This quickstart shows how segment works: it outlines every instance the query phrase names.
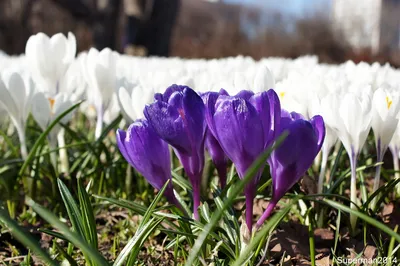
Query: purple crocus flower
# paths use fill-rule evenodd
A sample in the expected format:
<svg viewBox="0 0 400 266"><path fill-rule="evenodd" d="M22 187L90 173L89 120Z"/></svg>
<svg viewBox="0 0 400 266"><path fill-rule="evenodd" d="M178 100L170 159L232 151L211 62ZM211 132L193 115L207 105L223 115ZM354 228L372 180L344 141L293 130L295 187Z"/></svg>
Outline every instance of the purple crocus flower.
<svg viewBox="0 0 400 266"><path fill-rule="evenodd" d="M164 194L170 202L180 206L175 197L173 192L171 172L171 164L169 148L167 143L160 138L146 120L138 120L132 124L131 124L126 132L119 129L117 131L117 143L120 151L123 156L128 162L132 166L156 189L160 190L169 179L170 181L164 193Z"/></svg>
<svg viewBox="0 0 400 266"><path fill-rule="evenodd" d="M205 146L217 170L220 181L220 184L222 189L226 186L227 174L227 165L228 159L226 155L218 141L210 131L211 130L207 130L205 140ZM219 95L222 95L229 96L228 92L226 90L222 89L219 91ZM207 98L207 95L211 92L200 94L204 102Z"/></svg>
<svg viewBox="0 0 400 266"><path fill-rule="evenodd" d="M194 212L195 219L199 219L197 207L200 205L200 183L204 166L204 142L206 130L206 124L204 110L204 104L200 96L193 90L186 86L172 85L162 94L155 94L155 102L145 107L144 114L147 119L159 136L173 147L176 154L183 166L188 176L193 188Z"/></svg>
<svg viewBox="0 0 400 266"><path fill-rule="evenodd" d="M273 90L268 91L255 94L250 91L242 91L238 94L234 96L226 96L211 92L207 94L203 97L206 103L206 115L207 121L210 131L218 141L228 158L235 164L239 177L243 178L246 172L253 162L271 145L275 138L280 118L280 107L279 98ZM250 233L252 230L253 210L253 202L256 191L256 185L261 177L262 169L261 169L254 178L246 187L244 192L246 199L246 223Z"/></svg>
<svg viewBox="0 0 400 266"><path fill-rule="evenodd" d="M222 189L226 186L227 172L227 163L228 159L219 143L209 130L207 130L205 140L205 146L217 170L220 181L220 184Z"/></svg>
<svg viewBox="0 0 400 266"><path fill-rule="evenodd" d="M280 132L288 131L288 135L282 143L272 153L268 161L272 178L272 198L266 210L257 222L257 228L259 228L270 215L272 211L278 202L291 187L300 180L312 163L320 150L324 140L325 134L325 125L322 117L318 115L313 117L308 121L300 114L292 112L291 114L282 109L282 117L280 121Z"/></svg>

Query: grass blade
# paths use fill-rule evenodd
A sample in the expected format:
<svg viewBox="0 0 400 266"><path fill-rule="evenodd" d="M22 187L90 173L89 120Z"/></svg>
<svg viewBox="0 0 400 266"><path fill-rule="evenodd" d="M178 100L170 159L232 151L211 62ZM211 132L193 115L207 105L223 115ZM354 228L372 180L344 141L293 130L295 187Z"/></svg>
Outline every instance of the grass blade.
<svg viewBox="0 0 400 266"><path fill-rule="evenodd" d="M45 220L64 235L66 239L80 249L84 254L87 260L89 261L89 259L97 266L104 266L109 265L102 255L97 250L93 248L79 235L77 233L70 230L67 225L60 221L54 214L47 210L43 207L35 202L31 199L27 199L27 205L28 205Z"/></svg>
<svg viewBox="0 0 400 266"><path fill-rule="evenodd" d="M80 206L82 221L82 223L83 229L85 233L86 239L91 246L97 250L98 246L97 232L94 214L90 199L88 194L80 179L78 179L78 195Z"/></svg>
<svg viewBox="0 0 400 266"><path fill-rule="evenodd" d="M145 224L144 224L137 230L135 234L128 242L124 248L116 259L113 265L114 266L118 266L123 265L124 262L131 252L133 250L137 252L140 250L141 246L142 240L146 239L154 230L162 220L163 219L158 219L152 218L152 219Z"/></svg>
<svg viewBox="0 0 400 266"><path fill-rule="evenodd" d="M328 199L324 199L320 202L324 202L332 207L345 212L352 214L370 224L378 229L379 229L386 233L392 237L397 241L400 242L400 235L395 232L387 226L371 217L365 214L355 210L350 209L350 208L339 203Z"/></svg>
<svg viewBox="0 0 400 266"><path fill-rule="evenodd" d="M128 264L129 266L129 261L132 261L137 255L144 241L163 219L162 218L155 220L155 218L150 219L155 209L169 183L169 179L164 185L150 205L147 209L143 216L143 218L140 224L136 233L135 234L121 252L115 261L113 265L116 266L120 266L125 260L130 253Z"/></svg>
<svg viewBox="0 0 400 266"><path fill-rule="evenodd" d="M59 188L60 193L68 214L70 220L73 228L78 235L83 236L84 236L84 232L83 219L80 212L79 207L76 202L72 195L66 186L61 180L62 179L57 179L57 181Z"/></svg>
<svg viewBox="0 0 400 266"><path fill-rule="evenodd" d="M13 220L8 216L7 212L2 209L0 209L0 220L6 227L10 229L11 234L20 242L38 256L42 261L48 265L59 265L55 261L51 259L48 253L42 249L38 243L38 241L32 237L29 233L24 232L24 230Z"/></svg>

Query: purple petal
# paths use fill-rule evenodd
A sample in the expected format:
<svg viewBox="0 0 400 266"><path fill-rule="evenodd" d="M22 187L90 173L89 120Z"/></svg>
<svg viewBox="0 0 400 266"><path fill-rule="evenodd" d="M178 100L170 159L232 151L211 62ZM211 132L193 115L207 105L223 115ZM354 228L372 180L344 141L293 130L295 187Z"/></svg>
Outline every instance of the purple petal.
<svg viewBox="0 0 400 266"><path fill-rule="evenodd" d="M250 99L254 94L254 92L247 90L241 90L241 91L237 93L234 97L239 98L241 98L245 100L249 101Z"/></svg>
<svg viewBox="0 0 400 266"><path fill-rule="evenodd" d="M120 130L117 131L117 141L119 149L126 160L154 187L160 190L167 180L171 179L170 159L170 155L167 143L160 139L146 120L142 121L138 121L134 123L128 128L127 132ZM171 185L167 190L171 190L166 193L170 200L173 194Z"/></svg>
<svg viewBox="0 0 400 266"><path fill-rule="evenodd" d="M204 149L204 141L205 133L207 126L205 119L205 107L202 99L196 92L189 88L185 88L183 92L183 97L182 102L183 112L179 111L186 128L187 133L192 145L193 149Z"/></svg>
<svg viewBox="0 0 400 266"><path fill-rule="evenodd" d="M312 117L310 121L318 138L318 146L320 150L322 146L325 136L325 125L322 117L323 116L317 115L313 117Z"/></svg>
<svg viewBox="0 0 400 266"><path fill-rule="evenodd" d="M216 136L216 134L214 122L214 115L216 107L215 107L219 94L215 92L207 92L202 95L202 98L205 105L205 118L209 129L214 136Z"/></svg>
<svg viewBox="0 0 400 266"><path fill-rule="evenodd" d="M155 103L145 106L144 114L146 118L159 136L171 145L182 152L187 153L191 153L191 143L189 139L181 116L178 110L172 106L165 102L157 101Z"/></svg>
<svg viewBox="0 0 400 266"><path fill-rule="evenodd" d="M261 121L255 108L248 102L243 99L232 97L221 102L214 115L215 129L217 135L217 139L221 145L226 154L233 162L237 167L240 177L242 177L247 169L261 153L264 149L264 135Z"/></svg>
<svg viewBox="0 0 400 266"><path fill-rule="evenodd" d="M269 98L267 92L262 92L254 95L249 99L250 103L254 106L258 113L262 123L264 134L264 139L263 143L265 144L264 149L270 143L270 139L272 139L272 135L271 138L270 138L271 124L270 103Z"/></svg>
<svg viewBox="0 0 400 266"><path fill-rule="evenodd" d="M305 173L312 163L320 148L318 145L318 139L310 122L300 119L301 120L296 120L288 124L286 128L282 128L283 131L288 130L289 134L283 142L277 149L273 151L270 158L271 174L273 178L273 196L275 200L279 200Z"/></svg>
<svg viewBox="0 0 400 266"><path fill-rule="evenodd" d="M168 102L169 100L169 99L174 92L184 92L182 91L186 88L190 88L187 86L180 85L174 84L167 88L163 95L163 101Z"/></svg>
<svg viewBox="0 0 400 266"><path fill-rule="evenodd" d="M267 91L269 101L271 122L270 127L270 136L272 135L273 139L276 139L280 130L281 111L281 107L279 98L275 91L271 89Z"/></svg>

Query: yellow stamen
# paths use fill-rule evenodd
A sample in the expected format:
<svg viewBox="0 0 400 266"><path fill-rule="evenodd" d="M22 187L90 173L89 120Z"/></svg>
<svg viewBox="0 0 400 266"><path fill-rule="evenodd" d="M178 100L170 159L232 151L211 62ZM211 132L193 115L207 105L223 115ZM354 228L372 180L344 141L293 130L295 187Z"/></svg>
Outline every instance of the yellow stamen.
<svg viewBox="0 0 400 266"><path fill-rule="evenodd" d="M390 109L390 108L392 104L392 100L387 96L386 97L387 108Z"/></svg>
<svg viewBox="0 0 400 266"><path fill-rule="evenodd" d="M280 98L283 98L285 96L286 92L280 92L279 94Z"/></svg>
<svg viewBox="0 0 400 266"><path fill-rule="evenodd" d="M55 99L50 97L48 99L50 104L50 108L52 111L55 101Z"/></svg>

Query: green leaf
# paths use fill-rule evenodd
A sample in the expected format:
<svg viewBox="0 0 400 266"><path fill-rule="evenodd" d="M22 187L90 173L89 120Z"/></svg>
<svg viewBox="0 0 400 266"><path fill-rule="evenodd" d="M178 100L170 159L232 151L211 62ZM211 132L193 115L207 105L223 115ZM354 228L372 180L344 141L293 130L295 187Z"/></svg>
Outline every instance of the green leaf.
<svg viewBox="0 0 400 266"><path fill-rule="evenodd" d="M57 181L60 193L68 214L70 220L73 228L77 234L83 237L84 235L84 230L83 219L80 212L79 207L76 202L72 195L66 186L61 180L62 179L57 179Z"/></svg>
<svg viewBox="0 0 400 266"><path fill-rule="evenodd" d="M388 249L387 255L388 261L387 266L391 266L392 265L392 261L394 257L394 253L393 251L395 242L395 238L393 237L391 237L391 238ZM398 225L396 225L394 229L394 232L397 233L398 227Z"/></svg>
<svg viewBox="0 0 400 266"><path fill-rule="evenodd" d="M20 227L17 223L8 216L7 212L2 209L0 209L0 220L10 231L13 236L20 242L25 246L34 252L42 261L48 265L59 265L55 261L51 259L48 253L41 248L37 240L32 237L33 236L28 233L24 232L24 229Z"/></svg>
<svg viewBox="0 0 400 266"><path fill-rule="evenodd" d="M322 201L336 209L349 213L361 219L386 233L392 237L397 241L400 242L400 235L395 232L387 226L378 221L371 217L359 211L353 210L352 209L337 202L327 199L323 199Z"/></svg>
<svg viewBox="0 0 400 266"><path fill-rule="evenodd" d="M129 266L129 261L133 261L137 255L144 241L152 232L163 219L164 218L156 219L154 218L150 219L156 207L169 183L169 179L164 185L150 205L147 210L144 214L141 222L138 227L138 229L135 234L124 248L114 263L114 266L118 266L122 264L125 260L129 254L131 254L128 260L128 264Z"/></svg>
<svg viewBox="0 0 400 266"><path fill-rule="evenodd" d="M78 179L78 195L80 206L82 221L82 223L83 229L85 233L86 239L88 242L92 247L97 249L98 247L97 231L96 226L95 219L92 206L90 201L89 196L80 179Z"/></svg>
<svg viewBox="0 0 400 266"><path fill-rule="evenodd" d="M167 181L158 193L154 200L152 202L143 216L143 218L139 226L139 228L140 228L146 224L149 220L151 217L153 213L155 208L162 197L170 181L171 180L167 180Z"/></svg>
<svg viewBox="0 0 400 266"><path fill-rule="evenodd" d="M135 234L128 242L114 262L113 266L118 266L123 265L123 264L126 259L131 253L133 250L136 254L139 252L143 242L143 240L147 238L154 230L157 226L161 223L162 219L157 219L153 218L145 224L142 224L142 227L137 230Z"/></svg>
<svg viewBox="0 0 400 266"><path fill-rule="evenodd" d="M40 205L36 203L31 199L27 199L27 203L34 211L55 228L63 234L66 239L80 249L83 253L87 261L91 261L97 266L103 266L109 265L102 255L97 250L93 248L79 235L75 232L71 231L66 224L62 223L55 215Z"/></svg>
<svg viewBox="0 0 400 266"><path fill-rule="evenodd" d="M19 152L17 147L13 145L11 138L7 135L4 131L0 130L0 136L2 137L9 147L14 155L14 156L18 157L19 156Z"/></svg>

